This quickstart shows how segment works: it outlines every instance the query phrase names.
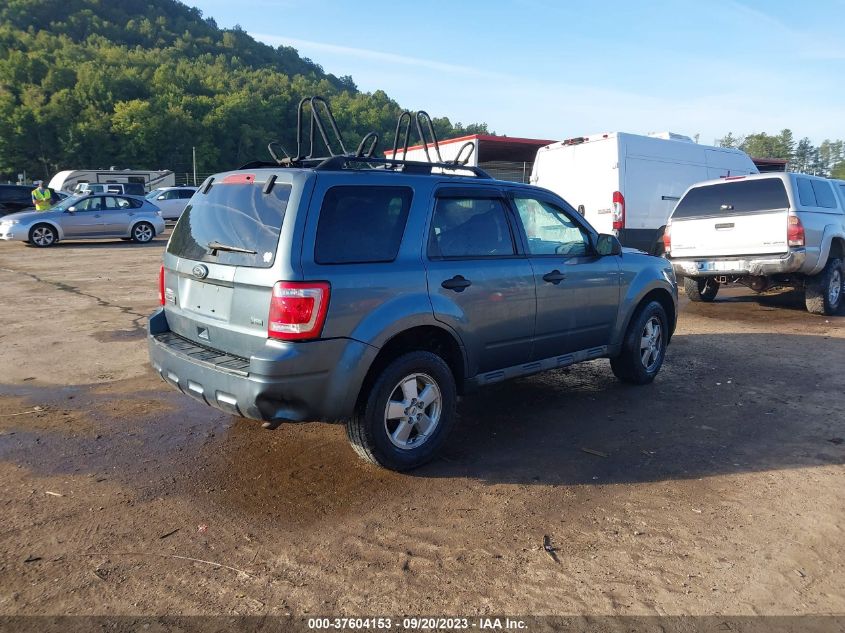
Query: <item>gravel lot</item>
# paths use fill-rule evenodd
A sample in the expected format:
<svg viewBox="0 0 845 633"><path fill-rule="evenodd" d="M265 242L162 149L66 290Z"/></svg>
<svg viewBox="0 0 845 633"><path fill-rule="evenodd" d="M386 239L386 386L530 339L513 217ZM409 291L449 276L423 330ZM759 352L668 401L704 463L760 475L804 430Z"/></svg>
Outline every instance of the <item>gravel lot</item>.
<svg viewBox="0 0 845 633"><path fill-rule="evenodd" d="M807 315L799 296L725 292L713 306L682 302L679 327L662 372L653 385L638 388L618 384L604 360L507 384L462 399L458 428L443 459L411 474L393 474L358 462L341 426L313 423L283 426L276 431L212 410L176 393L154 376L146 363L145 319L157 303L157 273L164 240L142 246L117 242L67 243L42 251L16 243L0 243L0 506L0 615L29 614L548 614L845 614L845 318ZM542 548L547 535L557 560Z"/></svg>

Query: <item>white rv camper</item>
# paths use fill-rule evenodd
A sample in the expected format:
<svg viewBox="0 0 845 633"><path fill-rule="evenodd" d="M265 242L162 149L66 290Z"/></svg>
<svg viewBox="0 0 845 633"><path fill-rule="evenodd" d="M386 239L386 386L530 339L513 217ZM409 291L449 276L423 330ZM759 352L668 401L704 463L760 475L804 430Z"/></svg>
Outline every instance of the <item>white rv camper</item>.
<svg viewBox="0 0 845 633"><path fill-rule="evenodd" d="M124 170L110 169L108 170L68 170L59 172L49 181L49 187L54 190L59 190L73 193L86 188L79 185L131 183L141 184L146 192L156 188L171 186L175 186L175 173L169 170Z"/></svg>
<svg viewBox="0 0 845 633"><path fill-rule="evenodd" d="M740 150L695 144L689 137L666 132L646 136L617 132L574 138L551 144L538 149L531 176L531 183L554 191L582 213L594 228L601 233L613 233L619 237L622 244L656 254L662 254L662 235L668 219L681 195L692 185L698 182L726 176L756 174L758 170L749 156Z"/></svg>

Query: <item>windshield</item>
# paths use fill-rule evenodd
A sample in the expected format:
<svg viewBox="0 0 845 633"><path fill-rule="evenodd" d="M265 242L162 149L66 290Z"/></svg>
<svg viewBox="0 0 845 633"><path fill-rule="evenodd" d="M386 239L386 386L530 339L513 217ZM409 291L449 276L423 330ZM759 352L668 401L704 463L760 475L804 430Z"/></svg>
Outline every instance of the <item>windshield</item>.
<svg viewBox="0 0 845 633"><path fill-rule="evenodd" d="M153 200L164 190L162 189L155 189L146 194L145 198L148 200Z"/></svg>
<svg viewBox="0 0 845 633"><path fill-rule="evenodd" d="M65 211L71 206L76 204L83 199L87 197L87 195L75 195L65 199L53 206L50 210L53 211Z"/></svg>

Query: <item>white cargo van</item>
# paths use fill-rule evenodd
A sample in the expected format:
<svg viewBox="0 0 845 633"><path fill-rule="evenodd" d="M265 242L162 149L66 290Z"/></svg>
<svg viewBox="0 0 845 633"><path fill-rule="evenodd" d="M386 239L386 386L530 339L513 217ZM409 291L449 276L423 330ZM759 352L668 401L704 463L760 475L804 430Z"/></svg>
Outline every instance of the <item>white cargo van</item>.
<svg viewBox="0 0 845 633"><path fill-rule="evenodd" d="M616 234L624 245L659 255L663 253L662 235L669 216L683 193L694 183L728 176L756 174L758 170L749 156L740 150L695 144L689 137L666 132L647 136L617 132L569 139L540 148L537 153L531 176L531 183L551 190L565 199L583 215L598 232Z"/></svg>

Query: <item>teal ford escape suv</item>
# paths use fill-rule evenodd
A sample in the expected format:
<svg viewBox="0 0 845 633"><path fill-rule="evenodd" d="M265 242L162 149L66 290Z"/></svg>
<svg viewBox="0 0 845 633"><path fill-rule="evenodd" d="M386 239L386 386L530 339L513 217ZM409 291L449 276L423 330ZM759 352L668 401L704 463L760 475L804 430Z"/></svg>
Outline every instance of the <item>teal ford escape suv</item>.
<svg viewBox="0 0 845 633"><path fill-rule="evenodd" d="M659 371L676 322L677 288L671 265L664 259L621 248L614 236L600 235L565 201L545 189L492 179L479 169L440 163L420 163L338 155L316 164L244 168L209 178L197 191L175 228L167 247L160 276L161 307L150 317L148 342L152 365L165 381L194 398L231 414L262 421L271 428L286 420L346 420L350 442L362 458L390 469L405 470L426 463L442 447L455 420L458 394L506 380L606 356L619 379L638 384L649 383Z"/></svg>

